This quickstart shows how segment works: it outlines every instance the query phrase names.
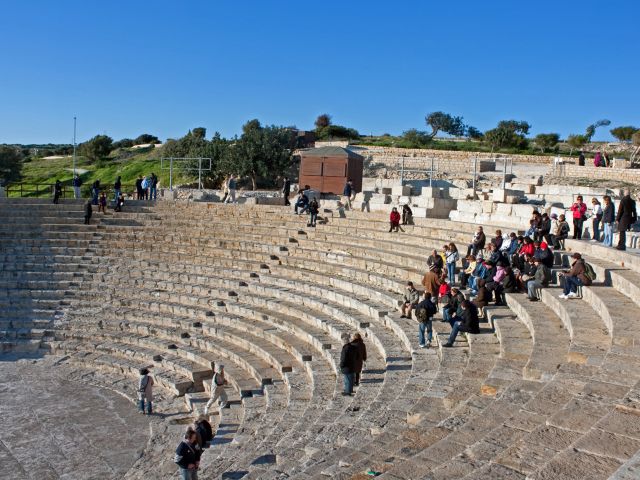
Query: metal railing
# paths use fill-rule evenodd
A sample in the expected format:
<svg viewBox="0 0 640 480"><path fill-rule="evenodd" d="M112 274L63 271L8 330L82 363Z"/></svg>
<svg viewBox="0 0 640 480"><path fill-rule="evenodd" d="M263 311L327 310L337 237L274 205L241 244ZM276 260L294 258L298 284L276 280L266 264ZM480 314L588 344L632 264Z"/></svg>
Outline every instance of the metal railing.
<svg viewBox="0 0 640 480"><path fill-rule="evenodd" d="M20 197L35 198L53 198L54 192L54 183L23 183L9 183L4 186L6 196L16 198ZM74 186L62 183L62 193L60 198L65 198L74 199ZM80 187L81 191L81 198L92 198L92 184L84 184ZM100 193L105 192L108 198L112 198L115 192L112 184L108 186L101 186ZM123 184L121 190L124 193L136 194L136 187L132 184Z"/></svg>

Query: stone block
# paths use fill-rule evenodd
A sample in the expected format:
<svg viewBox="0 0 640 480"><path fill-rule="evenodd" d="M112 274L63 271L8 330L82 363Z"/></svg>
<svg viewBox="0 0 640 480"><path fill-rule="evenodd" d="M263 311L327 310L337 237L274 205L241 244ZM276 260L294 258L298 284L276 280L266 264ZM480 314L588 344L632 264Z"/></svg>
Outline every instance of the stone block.
<svg viewBox="0 0 640 480"><path fill-rule="evenodd" d="M390 192L394 195L403 196L410 196L411 194L411 186L407 185L397 185L392 187L392 192Z"/></svg>
<svg viewBox="0 0 640 480"><path fill-rule="evenodd" d="M427 208L419 207L412 207L413 216L416 218L423 218L427 217Z"/></svg>
<svg viewBox="0 0 640 480"><path fill-rule="evenodd" d="M391 199L390 195L386 194L382 193L384 194L373 194L371 195L370 204L382 205L391 203Z"/></svg>
<svg viewBox="0 0 640 480"><path fill-rule="evenodd" d="M412 197L408 196L400 196L398 199L398 204L401 205L407 204L411 205L412 203Z"/></svg>
<svg viewBox="0 0 640 480"><path fill-rule="evenodd" d="M458 210L469 213L474 213L478 214L483 212L482 204L480 201L466 200L458 200Z"/></svg>
<svg viewBox="0 0 640 480"><path fill-rule="evenodd" d="M492 213L493 209L495 204L491 201L483 201L482 204L482 213L486 213L488 214Z"/></svg>
<svg viewBox="0 0 640 480"><path fill-rule="evenodd" d="M414 203L420 207L427 208L434 208L436 201L436 199L427 197L420 196L418 197L414 197Z"/></svg>
<svg viewBox="0 0 640 480"><path fill-rule="evenodd" d="M425 197L434 198L442 198L443 196L444 190L448 191L450 189L444 189L432 187L422 187L421 191L421 195Z"/></svg>
<svg viewBox="0 0 640 480"><path fill-rule="evenodd" d="M380 193L387 195L391 195L392 193L392 188L388 187L382 187L384 188L380 188Z"/></svg>

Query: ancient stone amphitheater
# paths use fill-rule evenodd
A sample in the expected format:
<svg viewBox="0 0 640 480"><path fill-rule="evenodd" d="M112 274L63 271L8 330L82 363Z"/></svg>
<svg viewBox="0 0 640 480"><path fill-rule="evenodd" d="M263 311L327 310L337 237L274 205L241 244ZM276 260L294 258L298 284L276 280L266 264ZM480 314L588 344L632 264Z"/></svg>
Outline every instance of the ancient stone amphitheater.
<svg viewBox="0 0 640 480"><path fill-rule="evenodd" d="M583 290L582 300L560 301L558 284L542 292L542 302L529 303L524 295L507 295L507 307L488 307L480 335L460 335L453 349L441 349L450 327L436 320L436 347L418 350L416 321L400 319L396 304L406 280L421 281L428 250L450 240L465 245L476 225L423 218L404 234L387 234L386 215L324 211L326 221L313 230L284 207L161 202L156 205L131 202L121 214L94 215L93 225L82 225L82 203L5 199L0 205L2 359L0 383L0 468L5 479L178 478L172 454L186 425L205 404L214 365L224 362L231 386L231 407L212 417L218 435L203 457L200 478L268 478L505 479L640 479L640 257L584 242L567 242L568 249L581 251L597 271L598 281ZM361 384L354 397L342 397L338 364L343 333L359 331L367 341L369 355ZM156 417L137 416L134 404L138 368L151 364L156 383ZM567 252L558 252L557 263L566 262Z"/></svg>

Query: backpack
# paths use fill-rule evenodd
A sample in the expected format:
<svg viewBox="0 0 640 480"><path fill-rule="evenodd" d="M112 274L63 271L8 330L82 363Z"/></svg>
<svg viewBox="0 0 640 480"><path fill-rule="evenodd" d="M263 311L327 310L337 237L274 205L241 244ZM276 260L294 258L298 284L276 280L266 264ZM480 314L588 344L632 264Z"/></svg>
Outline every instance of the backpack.
<svg viewBox="0 0 640 480"><path fill-rule="evenodd" d="M585 275L589 280L594 281L597 277L596 273L593 268L589 263L585 262L584 261Z"/></svg>
<svg viewBox="0 0 640 480"><path fill-rule="evenodd" d="M425 306L420 308L416 310L416 317L420 322L425 323L432 317L437 313L437 307L431 301L425 302Z"/></svg>

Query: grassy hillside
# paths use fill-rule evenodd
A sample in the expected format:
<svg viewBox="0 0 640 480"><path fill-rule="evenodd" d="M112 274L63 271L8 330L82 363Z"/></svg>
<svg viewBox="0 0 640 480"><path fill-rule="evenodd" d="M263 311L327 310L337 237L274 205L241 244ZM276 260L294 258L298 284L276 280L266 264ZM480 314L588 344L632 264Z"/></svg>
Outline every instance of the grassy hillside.
<svg viewBox="0 0 640 480"><path fill-rule="evenodd" d="M132 187L139 175L148 175L153 172L158 176L161 186L169 186L169 169L162 170L159 151L155 150L141 152L131 151L114 153L113 157L100 162L94 162L82 157L77 157L76 168L83 182L83 189L88 190L95 180L100 180L101 184L111 187L117 176L121 176L123 185ZM56 159L48 159L40 158L28 159L23 163L21 183L26 184L24 189L31 189L33 185L41 184L43 190L45 184L53 184L58 179L66 185L70 185L73 177L73 165L72 156ZM190 183L197 179L197 172L182 172L174 169L173 176L174 185ZM45 189L44 195L48 194Z"/></svg>

